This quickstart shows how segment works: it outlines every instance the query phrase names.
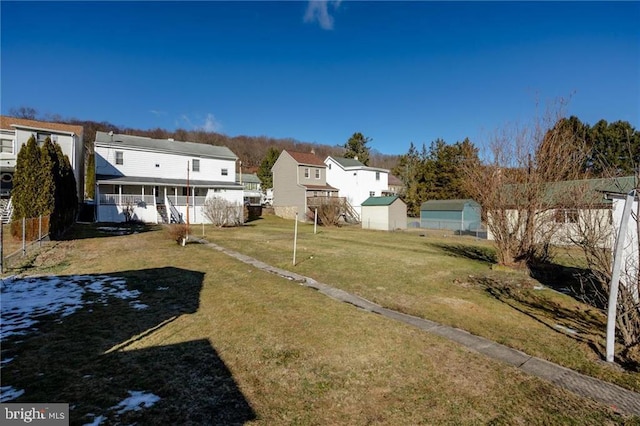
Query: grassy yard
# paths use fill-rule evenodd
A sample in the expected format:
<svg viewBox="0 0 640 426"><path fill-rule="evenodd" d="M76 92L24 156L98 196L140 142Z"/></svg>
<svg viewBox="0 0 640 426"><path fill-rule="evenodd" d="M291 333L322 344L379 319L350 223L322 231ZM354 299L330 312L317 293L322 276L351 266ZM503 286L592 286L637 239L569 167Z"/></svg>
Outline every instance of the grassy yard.
<svg viewBox="0 0 640 426"><path fill-rule="evenodd" d="M283 268L287 268L320 281L359 295L386 307L456 327L593 376L616 383L627 388L640 391L640 376L637 364L629 363L627 372L601 362L605 352L606 318L603 312L549 288L539 290L540 283L521 272L492 270L493 252L491 243L470 237L455 237L443 232L418 230L399 232L366 231L355 227L319 228L316 235L312 225L299 225L296 267L292 265L293 239L293 223L273 216L267 216L242 228L216 229L210 228L205 231L207 239ZM563 287L562 283L554 282L555 287Z"/></svg>
<svg viewBox="0 0 640 426"><path fill-rule="evenodd" d="M168 239L164 230L137 229L135 234L111 236L83 226L77 229L74 240L53 243L20 272L27 274L51 274L61 278L79 276L125 278L129 290L138 290L145 309L133 309L128 302L111 297L106 304L84 294L88 304L70 316L39 316L37 330L2 341L2 367L2 385L26 390L16 401L70 402L72 424L84 424L102 416L103 424L487 424L638 424L638 418L619 417L606 407L580 397L435 336L333 300L290 281L259 271L203 246L192 243L183 248ZM601 367L587 344L555 330L536 315L490 294L475 278L494 277L485 259L491 253L485 246L422 236L418 233L385 233L348 229L322 229L314 236L312 227L301 226L297 266L291 265L293 223L270 217L237 229L205 229L208 239L361 295L384 305L460 327L547 358L582 367L596 375L608 373L613 380L637 385L637 375ZM151 392L161 399L150 408L119 414L115 406L131 391ZM600 322L599 316L571 299L546 290L541 292L539 304L556 303L564 309L576 309ZM510 280L526 283L526 278L508 276Z"/></svg>

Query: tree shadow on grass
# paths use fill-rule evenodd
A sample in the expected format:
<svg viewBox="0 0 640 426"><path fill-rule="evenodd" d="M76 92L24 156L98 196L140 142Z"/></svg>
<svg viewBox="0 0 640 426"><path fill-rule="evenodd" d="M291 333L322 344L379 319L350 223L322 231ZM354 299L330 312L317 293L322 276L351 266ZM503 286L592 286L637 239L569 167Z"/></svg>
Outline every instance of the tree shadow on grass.
<svg viewBox="0 0 640 426"><path fill-rule="evenodd" d="M606 337L606 318L600 311L595 308L583 305L562 304L544 295L544 290L535 290L532 285L523 285L498 278L482 277L474 279L476 283L484 287L488 294L519 312L524 314L554 331L575 340L586 344L597 354L600 359L604 360L606 356L606 350L602 343ZM635 359L619 359L621 365L627 370L636 372L640 371L640 366Z"/></svg>
<svg viewBox="0 0 640 426"><path fill-rule="evenodd" d="M132 222L128 223L75 223L59 240L74 240L96 238L114 237L148 232L161 229L162 225L149 224L137 222Z"/></svg>
<svg viewBox="0 0 640 426"><path fill-rule="evenodd" d="M104 280L126 281L126 288L116 288L117 292L109 294L87 291L83 294L84 306L70 315L50 314L31 317L38 321L27 334L10 336L2 342L2 358L5 363L2 368L2 384L26 391L12 402L61 402L70 404L70 424L86 424L101 416L104 424L242 424L256 418L252 408L238 387L231 372L217 353L213 342L200 338L174 343L140 348L146 338L161 330L184 314L192 314L198 310L200 293L204 277L204 273L168 267L97 275L56 277L57 283L71 281L86 288ZM149 393L160 398L155 405L134 411L120 412L116 406L134 391ZM118 297L132 294L138 296L123 299Z"/></svg>
<svg viewBox="0 0 640 426"><path fill-rule="evenodd" d="M488 247L483 247L470 245L458 244L428 243L429 245L442 251L451 256L460 257L483 262L490 263L496 263L495 250Z"/></svg>

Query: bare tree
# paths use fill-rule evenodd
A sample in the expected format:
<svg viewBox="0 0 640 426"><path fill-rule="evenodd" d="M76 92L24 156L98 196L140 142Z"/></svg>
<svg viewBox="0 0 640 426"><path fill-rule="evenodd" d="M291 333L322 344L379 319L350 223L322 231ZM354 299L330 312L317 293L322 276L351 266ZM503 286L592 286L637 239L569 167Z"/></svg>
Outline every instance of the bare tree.
<svg viewBox="0 0 640 426"><path fill-rule="evenodd" d="M566 126L561 125L561 114L547 112L541 117L537 117L529 125L506 127L493 136L483 160L472 158L460 167L464 177L464 187L471 196L481 204L488 228L495 241L498 263L511 266L525 266L550 256L549 250L557 229L554 223L553 210L563 206L563 195L554 193L550 183L581 178L581 166L585 155L584 140L578 137Z"/></svg>
<svg viewBox="0 0 640 426"><path fill-rule="evenodd" d="M240 226L243 222L243 206L237 203L234 203L219 197L214 197L206 200L203 207L203 213L212 224L219 227L236 226Z"/></svg>

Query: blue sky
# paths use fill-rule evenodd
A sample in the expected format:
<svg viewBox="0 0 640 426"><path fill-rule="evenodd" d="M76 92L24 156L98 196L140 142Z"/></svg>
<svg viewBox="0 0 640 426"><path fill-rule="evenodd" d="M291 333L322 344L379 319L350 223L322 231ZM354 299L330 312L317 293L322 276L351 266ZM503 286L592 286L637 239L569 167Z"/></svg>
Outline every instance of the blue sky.
<svg viewBox="0 0 640 426"><path fill-rule="evenodd" d="M1 1L1 112L6 115L12 107L32 106L40 113L109 122L123 127L212 130L229 135L270 136L340 146L356 131L372 139L369 146L385 154L406 154L411 141L418 145L442 138L450 144L468 137L481 147L493 131L514 122L524 123L536 115L536 104L553 103L556 98L570 98L566 112L592 125L600 119L629 121L636 129L640 125L640 2L367 2L363 1L287 2L15 2Z"/></svg>

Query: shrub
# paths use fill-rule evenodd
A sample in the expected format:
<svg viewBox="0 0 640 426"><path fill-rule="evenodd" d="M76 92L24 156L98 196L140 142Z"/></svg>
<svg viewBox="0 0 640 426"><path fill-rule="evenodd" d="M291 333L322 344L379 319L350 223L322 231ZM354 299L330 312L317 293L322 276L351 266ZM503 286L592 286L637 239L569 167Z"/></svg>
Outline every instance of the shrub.
<svg viewBox="0 0 640 426"><path fill-rule="evenodd" d="M240 226L243 222L243 213L244 207L240 204L231 202L219 197L206 199L203 209L203 213L213 225L220 227L231 226Z"/></svg>
<svg viewBox="0 0 640 426"><path fill-rule="evenodd" d="M182 244L183 239L186 239L187 233L187 229L186 224L172 224L168 226L168 234L170 238L180 244Z"/></svg>

